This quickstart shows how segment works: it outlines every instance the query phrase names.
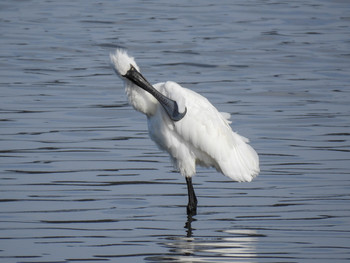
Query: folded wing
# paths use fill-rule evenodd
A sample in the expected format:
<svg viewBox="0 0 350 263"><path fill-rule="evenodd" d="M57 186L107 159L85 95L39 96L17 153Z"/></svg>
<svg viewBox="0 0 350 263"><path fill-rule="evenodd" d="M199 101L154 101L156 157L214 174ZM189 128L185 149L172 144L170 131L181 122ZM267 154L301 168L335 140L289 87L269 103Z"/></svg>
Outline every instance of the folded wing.
<svg viewBox="0 0 350 263"><path fill-rule="evenodd" d="M205 166L212 166L225 175L235 181L244 182L248 182L258 175L259 171L259 158L255 150L248 144L249 140L232 131L229 125L230 121L228 120L229 114L225 113L221 113L204 97L197 93L185 88L173 82L166 82L162 87L162 93L177 102L179 106L179 112L187 106L187 115L181 120L174 123L174 131L184 142L189 147L191 152L196 156L196 163Z"/></svg>

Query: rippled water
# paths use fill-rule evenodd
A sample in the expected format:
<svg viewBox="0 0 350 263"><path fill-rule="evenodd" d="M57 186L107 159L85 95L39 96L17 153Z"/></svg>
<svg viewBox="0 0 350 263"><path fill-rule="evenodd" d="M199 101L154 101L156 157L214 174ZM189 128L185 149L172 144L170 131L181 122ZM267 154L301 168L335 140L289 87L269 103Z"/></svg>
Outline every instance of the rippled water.
<svg viewBox="0 0 350 263"><path fill-rule="evenodd" d="M350 258L350 171L350 131L349 85L350 81L350 6L348 1L161 1L53 1L1 1L0 6L0 183L0 262L298 262L347 262ZM127 103L121 82L110 68L108 54L117 47L126 47L137 60L145 76L152 82L173 80L206 96L219 110L233 113L233 128L249 138L259 153L262 173L251 183L235 183L211 169L199 169L194 181L199 202L198 215L187 219L185 206L187 201L185 180L173 169L167 155L159 151L148 137L145 117L133 110Z"/></svg>

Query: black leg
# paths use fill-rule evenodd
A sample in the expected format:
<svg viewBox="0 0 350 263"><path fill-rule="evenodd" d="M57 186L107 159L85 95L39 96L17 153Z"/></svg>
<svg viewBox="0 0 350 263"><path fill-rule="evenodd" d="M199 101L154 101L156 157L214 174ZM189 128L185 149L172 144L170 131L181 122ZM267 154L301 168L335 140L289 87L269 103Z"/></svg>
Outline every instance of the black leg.
<svg viewBox="0 0 350 263"><path fill-rule="evenodd" d="M188 201L187 210L187 214L192 216L197 214L197 200L192 183L192 178L190 177L186 177L186 180L188 192Z"/></svg>

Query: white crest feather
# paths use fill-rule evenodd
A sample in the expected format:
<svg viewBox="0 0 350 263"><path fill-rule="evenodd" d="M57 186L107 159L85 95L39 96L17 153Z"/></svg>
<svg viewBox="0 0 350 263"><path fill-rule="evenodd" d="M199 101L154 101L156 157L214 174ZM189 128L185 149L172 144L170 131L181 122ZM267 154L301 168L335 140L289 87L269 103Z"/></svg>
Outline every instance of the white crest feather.
<svg viewBox="0 0 350 263"><path fill-rule="evenodd" d="M139 71L139 68L136 63L133 57L131 57L127 54L126 50L122 49L115 49L117 50L113 53L110 53L110 59L115 71L121 76L125 75L130 68L131 64L132 65Z"/></svg>

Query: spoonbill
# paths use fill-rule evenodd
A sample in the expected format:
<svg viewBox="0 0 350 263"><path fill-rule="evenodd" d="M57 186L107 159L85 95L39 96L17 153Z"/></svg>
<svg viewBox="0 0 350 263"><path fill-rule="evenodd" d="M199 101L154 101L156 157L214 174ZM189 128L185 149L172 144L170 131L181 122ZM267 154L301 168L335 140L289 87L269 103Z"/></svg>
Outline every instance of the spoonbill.
<svg viewBox="0 0 350 263"><path fill-rule="evenodd" d="M117 49L110 57L113 69L124 81L126 93L130 104L138 111L147 116L149 135L159 148L169 153L175 167L186 179L188 194L187 214L191 216L197 214L197 201L192 182L192 178L196 172L196 165L207 167L214 167L219 172L237 182L249 182L259 174L259 157L255 150L248 144L249 140L233 131L230 126L230 114L220 112L203 96L172 81L163 82L151 85L140 72L140 70L133 57L129 56L125 49Z"/></svg>

